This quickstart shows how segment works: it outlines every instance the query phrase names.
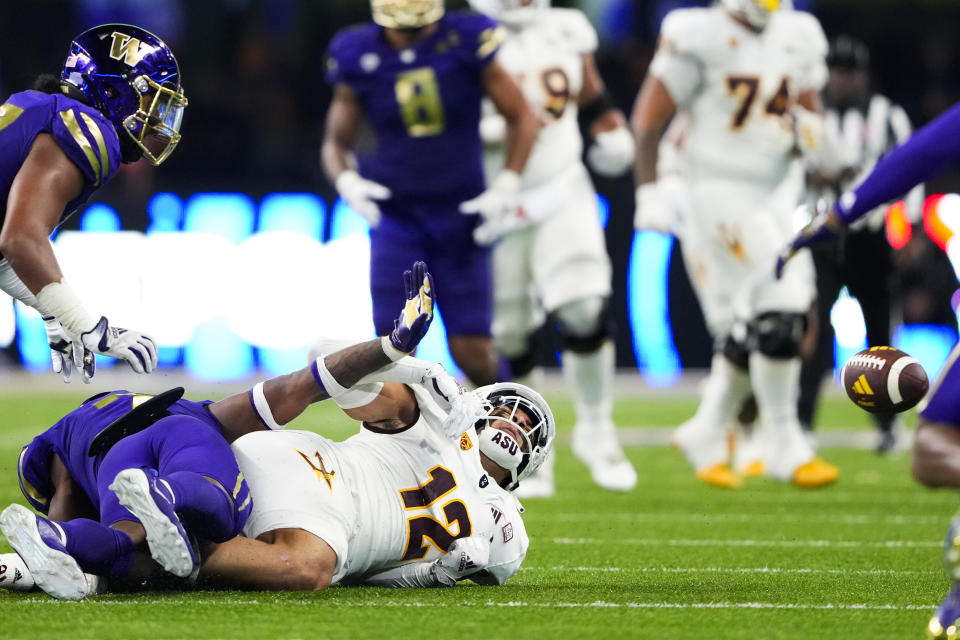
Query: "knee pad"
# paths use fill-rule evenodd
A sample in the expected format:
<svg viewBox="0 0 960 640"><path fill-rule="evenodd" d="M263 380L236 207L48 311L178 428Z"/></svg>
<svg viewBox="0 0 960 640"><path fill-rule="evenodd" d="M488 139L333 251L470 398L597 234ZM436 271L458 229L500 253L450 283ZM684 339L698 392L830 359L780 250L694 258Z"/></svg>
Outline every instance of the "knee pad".
<svg viewBox="0 0 960 640"><path fill-rule="evenodd" d="M537 363L537 351L533 334L529 334L526 338L524 347L520 353L514 355L504 353L504 357L509 365L511 379L516 379L528 375L535 367Z"/></svg>
<svg viewBox="0 0 960 640"><path fill-rule="evenodd" d="M748 370L749 350L745 341L739 340L728 334L721 342L718 346L718 351L737 368L744 370Z"/></svg>
<svg viewBox="0 0 960 640"><path fill-rule="evenodd" d="M563 305L554 311L552 315L558 324L560 337L563 349L572 351L576 353L587 353L595 351L600 347L602 343L613 335L612 316L607 298L592 297L574 301Z"/></svg>
<svg viewBox="0 0 960 640"><path fill-rule="evenodd" d="M758 352L771 358L786 359L798 357L800 345L806 326L806 314L773 311L761 314L752 321L750 329L751 347Z"/></svg>

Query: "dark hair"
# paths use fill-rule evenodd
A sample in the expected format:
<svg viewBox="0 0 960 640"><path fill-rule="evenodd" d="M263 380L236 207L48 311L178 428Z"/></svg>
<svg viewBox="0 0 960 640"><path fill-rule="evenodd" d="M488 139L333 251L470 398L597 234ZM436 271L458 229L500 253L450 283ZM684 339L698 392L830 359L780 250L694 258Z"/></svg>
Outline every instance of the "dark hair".
<svg viewBox="0 0 960 640"><path fill-rule="evenodd" d="M857 70L868 70L870 65L870 56L869 49L863 41L850 35L843 34L837 36L831 41L827 58L827 64L831 67L839 67Z"/></svg>
<svg viewBox="0 0 960 640"><path fill-rule="evenodd" d="M49 94L56 94L61 93L61 84L59 76L52 74L46 73L40 75L35 79L31 88L34 90Z"/></svg>

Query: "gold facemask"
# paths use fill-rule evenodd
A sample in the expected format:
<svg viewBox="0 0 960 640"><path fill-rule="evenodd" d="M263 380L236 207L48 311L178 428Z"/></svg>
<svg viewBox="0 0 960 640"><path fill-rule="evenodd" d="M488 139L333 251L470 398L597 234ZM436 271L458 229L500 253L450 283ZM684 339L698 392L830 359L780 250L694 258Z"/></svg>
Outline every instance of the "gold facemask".
<svg viewBox="0 0 960 640"><path fill-rule="evenodd" d="M413 29L423 27L439 20L444 14L444 0L371 0L372 13L373 21L383 27L399 29Z"/></svg>

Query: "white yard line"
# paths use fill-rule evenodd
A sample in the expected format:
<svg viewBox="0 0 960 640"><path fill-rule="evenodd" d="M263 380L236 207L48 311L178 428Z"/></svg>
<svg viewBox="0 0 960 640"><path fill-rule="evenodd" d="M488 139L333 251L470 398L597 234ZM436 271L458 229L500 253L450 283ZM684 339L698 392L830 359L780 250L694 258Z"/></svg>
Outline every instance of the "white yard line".
<svg viewBox="0 0 960 640"><path fill-rule="evenodd" d="M701 546L708 547L767 547L790 548L855 548L859 547L874 548L939 548L943 546L943 541L886 540L882 541L835 540L773 540L751 539L690 539L634 538L618 538L614 539L558 537L551 539L553 543L563 545L583 545L616 543L625 545L646 546L693 547Z"/></svg>
<svg viewBox="0 0 960 640"><path fill-rule="evenodd" d="M614 521L619 523L642 522L718 522L751 523L765 522L782 524L801 523L813 523L865 525L942 525L946 528L947 521L942 516L922 516L910 517L898 515L877 516L870 514L851 514L835 515L744 513L668 513L659 512L609 513L592 511L577 511L567 513L537 514L537 521L542 522L562 521L567 522L585 521L589 522L606 521Z"/></svg>
<svg viewBox="0 0 960 640"><path fill-rule="evenodd" d="M939 575L941 570L937 567L926 570L873 569L852 569L846 570L832 569L792 568L764 567L609 567L569 566L537 567L521 567L522 572L575 572L598 573L638 573L691 574L702 573L725 574L749 574L834 575L874 575L881 576L904 575Z"/></svg>
<svg viewBox="0 0 960 640"><path fill-rule="evenodd" d="M253 606L291 606L361 608L445 608L454 609L458 607L564 609L570 608L623 609L741 609L846 611L851 610L892 611L928 611L935 608L937 604L891 604L835 603L816 604L808 603L724 602L613 602L603 601L581 602L556 602L496 601L478 602L466 601L454 603L411 601L342 601L338 599L326 599L321 596L314 599L302 600L279 599L266 601L238 599L215 599L189 598L189 606L219 606L230 605ZM80 602L55 600L51 598L29 597L17 601L29 604L51 604L63 606L151 606L175 603L172 598L139 598L135 601L117 600L100 600L95 596L88 600Z"/></svg>

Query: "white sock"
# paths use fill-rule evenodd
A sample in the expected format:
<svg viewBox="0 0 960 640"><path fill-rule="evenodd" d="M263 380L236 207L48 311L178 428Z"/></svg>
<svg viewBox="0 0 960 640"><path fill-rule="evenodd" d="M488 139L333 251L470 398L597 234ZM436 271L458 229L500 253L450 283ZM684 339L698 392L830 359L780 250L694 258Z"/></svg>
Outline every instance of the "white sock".
<svg viewBox="0 0 960 640"><path fill-rule="evenodd" d="M0 589L6 589L16 591L27 591L33 588L35 584L33 577L26 565L17 553L5 553L0 555Z"/></svg>
<svg viewBox="0 0 960 640"><path fill-rule="evenodd" d="M562 353L562 368L564 376L572 392L578 424L591 425L611 422L613 403L613 388L615 369L615 350L612 340L605 340L597 350L587 353L579 353L567 350Z"/></svg>
<svg viewBox="0 0 960 640"><path fill-rule="evenodd" d="M752 352L749 358L750 376L759 411L760 427L759 437L765 454L764 462L767 474L782 481L791 481L796 468L811 460L815 454L809 442L804 436L797 417L797 403L801 362L799 358L785 359L772 358L757 352Z"/></svg>
<svg viewBox="0 0 960 640"><path fill-rule="evenodd" d="M708 468L714 465L726 463L729 458L728 434L727 426L750 391L750 380L747 372L737 367L721 354L714 354L708 379L702 393L700 403L694 416L678 428L674 435L674 440L696 470Z"/></svg>

